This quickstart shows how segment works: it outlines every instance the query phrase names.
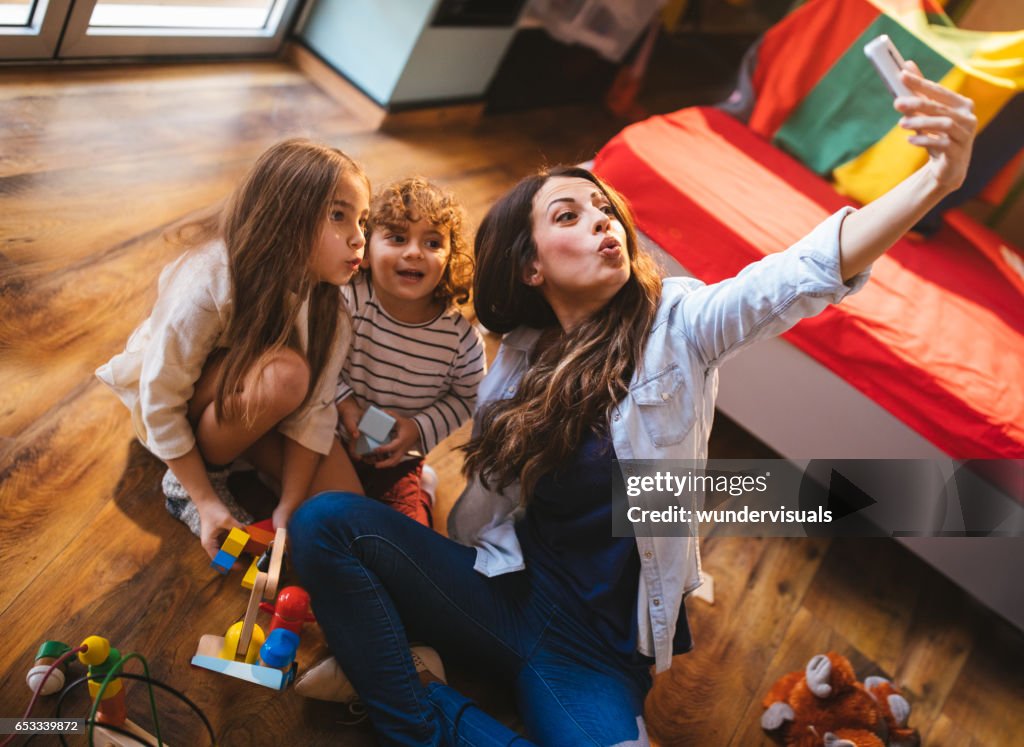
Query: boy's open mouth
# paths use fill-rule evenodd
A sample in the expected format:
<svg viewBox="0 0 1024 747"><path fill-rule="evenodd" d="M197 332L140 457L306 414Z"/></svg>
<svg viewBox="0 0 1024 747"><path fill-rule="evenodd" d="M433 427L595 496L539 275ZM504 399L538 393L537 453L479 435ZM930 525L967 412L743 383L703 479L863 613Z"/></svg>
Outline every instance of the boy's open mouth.
<svg viewBox="0 0 1024 747"><path fill-rule="evenodd" d="M417 280L424 278L424 273L420 271L414 270L398 270L397 273L400 277Z"/></svg>

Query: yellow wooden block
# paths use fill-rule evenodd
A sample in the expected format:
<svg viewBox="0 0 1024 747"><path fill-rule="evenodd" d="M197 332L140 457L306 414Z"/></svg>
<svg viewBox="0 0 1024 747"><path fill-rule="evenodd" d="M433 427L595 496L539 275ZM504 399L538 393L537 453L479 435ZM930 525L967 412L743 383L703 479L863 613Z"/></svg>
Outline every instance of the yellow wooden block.
<svg viewBox="0 0 1024 747"><path fill-rule="evenodd" d="M250 590L253 588L256 576L258 572L257 566L258 558L254 558L249 568L246 572L241 583L242 587Z"/></svg>
<svg viewBox="0 0 1024 747"><path fill-rule="evenodd" d="M250 538L248 533L238 528L232 528L220 549L237 558L244 549Z"/></svg>

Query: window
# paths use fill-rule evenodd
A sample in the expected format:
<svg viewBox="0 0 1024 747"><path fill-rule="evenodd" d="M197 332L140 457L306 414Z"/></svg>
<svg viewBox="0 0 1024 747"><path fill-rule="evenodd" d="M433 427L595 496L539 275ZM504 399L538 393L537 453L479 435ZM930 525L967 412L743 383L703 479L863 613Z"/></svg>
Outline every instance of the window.
<svg viewBox="0 0 1024 747"><path fill-rule="evenodd" d="M64 20L67 15L71 0L0 0L0 59L16 59L53 58Z"/></svg>
<svg viewBox="0 0 1024 747"><path fill-rule="evenodd" d="M46 58L145 57L183 55L229 55L273 54L279 47L301 0L79 0L72 5L69 0L0 0L0 58Z"/></svg>
<svg viewBox="0 0 1024 747"><path fill-rule="evenodd" d="M20 2L8 2L0 3L0 26L8 26L19 27L28 26L32 16L34 2L31 0L23 0Z"/></svg>

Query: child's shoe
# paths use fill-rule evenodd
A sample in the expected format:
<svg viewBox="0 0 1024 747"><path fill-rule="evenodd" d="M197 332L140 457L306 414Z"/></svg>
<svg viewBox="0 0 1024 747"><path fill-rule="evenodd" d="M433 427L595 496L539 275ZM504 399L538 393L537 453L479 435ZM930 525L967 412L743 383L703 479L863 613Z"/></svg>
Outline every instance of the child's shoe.
<svg viewBox="0 0 1024 747"><path fill-rule="evenodd" d="M329 656L310 668L295 680L294 691L299 695L313 699L346 703L356 700L358 696L348 678L344 673L333 656Z"/></svg>
<svg viewBox="0 0 1024 747"><path fill-rule="evenodd" d="M184 523L195 536L200 536L201 522L197 508L185 489L169 468L162 479L162 489L166 498L165 507L172 516ZM227 487L228 469L207 472L215 492L234 518L242 524L247 525L254 522L254 517L237 503Z"/></svg>
<svg viewBox="0 0 1024 747"><path fill-rule="evenodd" d="M310 668L295 681L294 691L301 696L313 699L346 703L356 700L358 696L348 678L344 673L333 656L327 658ZM417 672L427 672L442 683L446 683L444 668L440 656L431 646L413 646L410 651Z"/></svg>

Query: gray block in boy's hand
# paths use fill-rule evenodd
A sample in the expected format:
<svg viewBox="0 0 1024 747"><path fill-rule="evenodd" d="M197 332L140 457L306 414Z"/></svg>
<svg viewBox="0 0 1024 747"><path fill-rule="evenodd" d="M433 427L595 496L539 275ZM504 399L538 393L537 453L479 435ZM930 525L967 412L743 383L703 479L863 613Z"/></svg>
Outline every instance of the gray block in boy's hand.
<svg viewBox="0 0 1024 747"><path fill-rule="evenodd" d="M395 422L394 418L375 407L371 405L365 412L358 425L359 431L374 440L380 443L387 443L390 439L390 434Z"/></svg>
<svg viewBox="0 0 1024 747"><path fill-rule="evenodd" d="M371 452L383 444L381 443L371 437L361 433L356 442L355 449L356 453L361 456Z"/></svg>

